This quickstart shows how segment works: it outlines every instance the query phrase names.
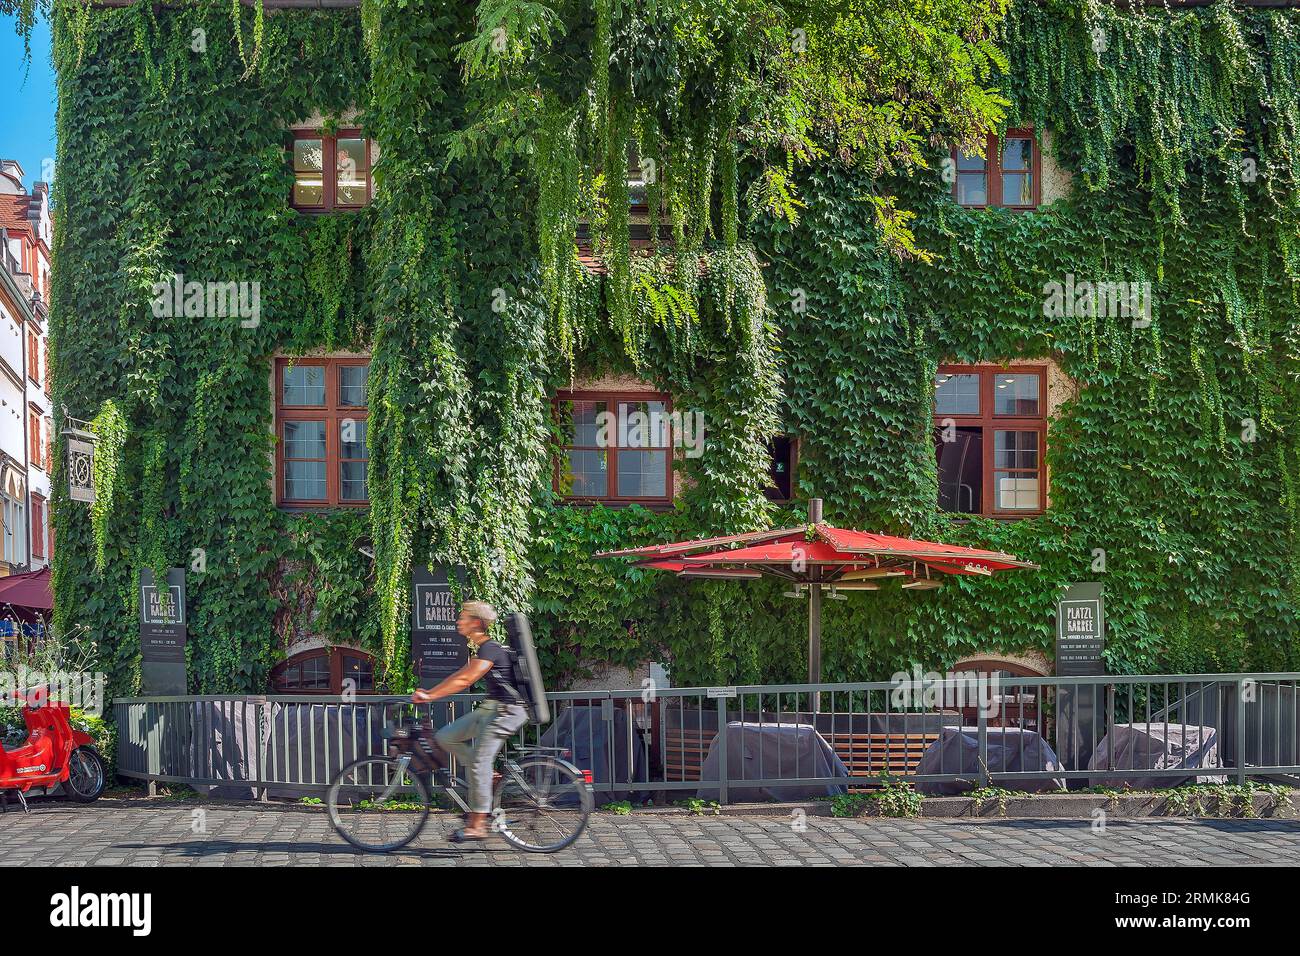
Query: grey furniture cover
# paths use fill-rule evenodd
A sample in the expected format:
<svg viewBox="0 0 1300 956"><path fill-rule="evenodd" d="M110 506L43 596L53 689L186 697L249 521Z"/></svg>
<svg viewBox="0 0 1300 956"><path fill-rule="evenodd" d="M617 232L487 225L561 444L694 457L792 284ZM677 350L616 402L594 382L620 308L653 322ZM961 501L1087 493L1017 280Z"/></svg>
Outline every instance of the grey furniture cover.
<svg viewBox="0 0 1300 956"><path fill-rule="evenodd" d="M944 727L939 737L924 753L914 771L916 775L955 774L966 779L958 781L917 781L916 788L920 793L930 795L959 795L975 788L980 773L978 731L976 727ZM1062 769L1056 754L1037 732L1018 728L988 727L987 732L987 768L990 773L1025 771L1053 771ZM1041 778L999 784L1008 788L1031 792L1065 788L1065 779Z"/></svg>
<svg viewBox="0 0 1300 956"><path fill-rule="evenodd" d="M848 778L848 770L831 747L812 725L799 723L748 723L736 721L727 723L728 800L735 802L784 801L809 799L846 793L846 786L832 783L749 787L739 786L733 781L746 780L815 778ZM715 737L702 764L701 782L719 781L721 767L721 737ZM720 797L717 786L703 786L696 792L699 799L716 800Z"/></svg>
<svg viewBox="0 0 1300 956"><path fill-rule="evenodd" d="M640 732L624 709L615 706L607 722L602 715L602 708L590 706L572 706L559 711L539 740L541 746L568 748L571 752L566 759L580 769L592 771L592 781L597 787L601 799L616 800L633 799L640 796L633 787L604 790L602 786L648 781L648 763Z"/></svg>
<svg viewBox="0 0 1300 956"><path fill-rule="evenodd" d="M227 784L195 787L213 798L246 799L255 797L262 786L271 797L321 796L321 785L328 785L343 766L360 756L384 752L381 721L363 705L295 703L270 703L262 706L263 723L259 728L256 707L233 706L228 702L201 701L190 705L191 730L188 759L197 777L231 781ZM259 752L264 754L265 768L256 767ZM266 780L257 779L264 770Z"/></svg>
<svg viewBox="0 0 1300 956"><path fill-rule="evenodd" d="M1218 751L1218 732L1214 727L1152 721L1148 723L1116 724L1098 745L1089 762L1088 770L1195 769L1222 767ZM1227 777L1220 775L1152 776L1107 777L1103 774L1089 779L1094 786L1142 788L1170 787L1191 781L1194 777L1196 783L1224 783Z"/></svg>

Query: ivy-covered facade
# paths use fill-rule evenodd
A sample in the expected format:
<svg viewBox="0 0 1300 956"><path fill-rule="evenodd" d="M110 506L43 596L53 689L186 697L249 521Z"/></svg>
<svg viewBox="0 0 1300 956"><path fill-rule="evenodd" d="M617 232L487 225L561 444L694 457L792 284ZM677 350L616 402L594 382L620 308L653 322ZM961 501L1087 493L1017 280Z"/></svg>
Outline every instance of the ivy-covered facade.
<svg viewBox="0 0 1300 956"><path fill-rule="evenodd" d="M426 1L321 11L251 8L54 5L59 94L52 339L57 414L93 421L98 438L93 509L67 499L67 475L55 476L57 623L88 628L115 693L139 687L136 585L141 568L187 567L190 689L206 693L267 690L280 663L307 647L363 651L379 684L410 687L407 628L411 566L462 566L473 594L532 613L545 664L560 681L600 666L665 660L676 684L786 682L805 673L806 607L777 583L688 581L594 557L601 550L789 524L818 496L833 524L990 547L1036 562L1041 569L917 593L889 586L825 606L823 668L827 680L881 679L917 664L938 670L973 656L1051 657L1056 597L1067 582L1105 582L1109 667L1116 672L1296 669L1300 604L1297 281L1300 274L1300 12L1217 6L1169 12L1047 0L1013 4L998 30L1006 113L985 155L926 144L927 168L900 175L841 163L833 153L790 163L799 215L764 216L751 158L735 146L750 109L734 95L728 56L711 65L716 90L674 60L682 112L657 124L600 75L546 92L531 156L493 147L482 125L499 105L489 78L466 77L466 49L487 33L464 4ZM704 422L703 452L626 465L629 487L573 497L574 480L600 479L563 416L600 397L666 402ZM554 55L621 64L646 93L668 67L627 53L630 11L599 0L570 26ZM187 314L184 281L256 286L257 313ZM790 502L771 493L773 447L794 448ZM628 154L669 156L651 176L621 176ZM914 212L901 254L882 207ZM581 130L585 82L602 109L594 136ZM173 308L158 309L159 284L177 290ZM592 189L590 169L621 170ZM978 449L954 465L952 447Z"/></svg>

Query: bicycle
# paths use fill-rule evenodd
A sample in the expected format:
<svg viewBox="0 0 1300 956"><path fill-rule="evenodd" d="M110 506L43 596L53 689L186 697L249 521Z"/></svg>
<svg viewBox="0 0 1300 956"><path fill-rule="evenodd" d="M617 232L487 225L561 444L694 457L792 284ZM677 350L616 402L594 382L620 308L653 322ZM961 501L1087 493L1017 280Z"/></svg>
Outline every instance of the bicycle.
<svg viewBox="0 0 1300 956"><path fill-rule="evenodd" d="M470 809L462 793L467 785L439 766L432 754L432 723L427 719L385 726L383 736L388 742L388 753L362 757L345 766L330 785L326 801L332 825L348 843L366 852L390 852L410 844L424 828L432 808L430 789L442 792L465 813ZM503 750L496 760L501 772L494 774L491 830L524 852L553 853L572 845L585 829L594 806L593 791L583 772L561 757L569 752L564 748L523 746L514 749L523 756L517 760Z"/></svg>

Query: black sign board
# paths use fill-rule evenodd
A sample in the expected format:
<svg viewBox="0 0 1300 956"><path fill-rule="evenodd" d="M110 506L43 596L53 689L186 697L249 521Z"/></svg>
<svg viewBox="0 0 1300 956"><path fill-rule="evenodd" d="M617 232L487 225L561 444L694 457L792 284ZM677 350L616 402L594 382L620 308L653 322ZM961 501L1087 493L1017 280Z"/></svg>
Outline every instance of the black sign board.
<svg viewBox="0 0 1300 956"><path fill-rule="evenodd" d="M430 688L462 667L469 659L468 641L456 631L456 624L459 608L445 569L416 567L412 573L412 620L411 624L412 664L421 688ZM463 588L464 570L457 568L457 583Z"/></svg>
<svg viewBox="0 0 1300 956"><path fill-rule="evenodd" d="M1060 678L1101 676L1106 672L1102 652L1104 648L1104 608L1103 587L1099 582L1070 584L1057 602L1056 674ZM1086 770L1098 734L1097 721L1104 708L1104 689L1099 685L1061 683L1057 688L1056 741L1058 754L1065 770Z"/></svg>
<svg viewBox="0 0 1300 956"><path fill-rule="evenodd" d="M1057 603L1056 675L1067 677L1104 675L1105 669L1102 653L1104 646L1104 604L1102 583L1089 582L1069 585Z"/></svg>
<svg viewBox="0 0 1300 956"><path fill-rule="evenodd" d="M184 571L179 568L168 569L165 585L158 587L151 569L141 569L139 594L140 616L142 687L146 695L184 695L187 691L185 660L187 626Z"/></svg>

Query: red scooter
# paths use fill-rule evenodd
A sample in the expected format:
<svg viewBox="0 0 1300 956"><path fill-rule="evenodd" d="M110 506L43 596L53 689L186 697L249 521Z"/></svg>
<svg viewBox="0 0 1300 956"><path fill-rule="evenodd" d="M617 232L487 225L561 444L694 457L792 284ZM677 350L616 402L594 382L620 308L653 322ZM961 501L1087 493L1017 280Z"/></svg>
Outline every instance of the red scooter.
<svg viewBox="0 0 1300 956"><path fill-rule="evenodd" d="M72 800L83 803L95 800L102 794L106 784L104 764L90 735L72 727L69 707L65 704L48 701L43 690L18 694L24 705L23 715L29 733L27 740L12 750L0 745L0 810L8 810L8 794L15 791L23 808L27 810L27 793L37 788L46 796L62 783L64 793Z"/></svg>

